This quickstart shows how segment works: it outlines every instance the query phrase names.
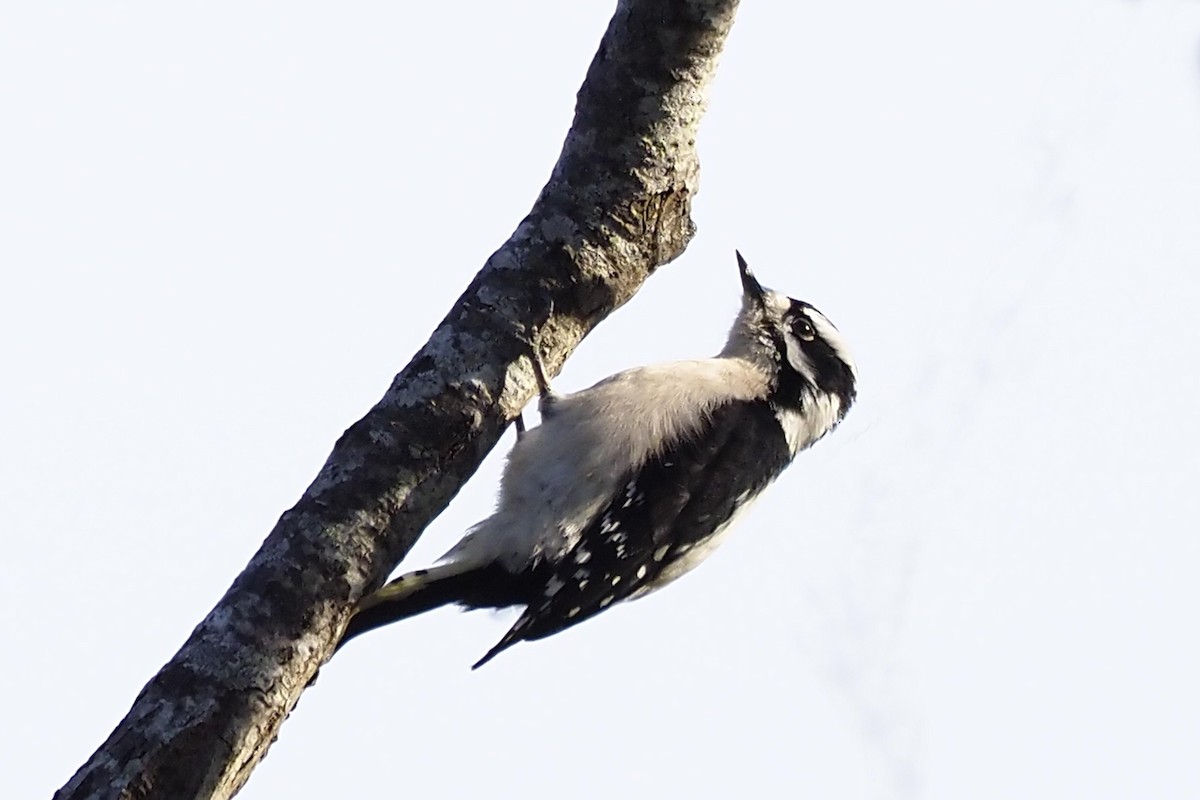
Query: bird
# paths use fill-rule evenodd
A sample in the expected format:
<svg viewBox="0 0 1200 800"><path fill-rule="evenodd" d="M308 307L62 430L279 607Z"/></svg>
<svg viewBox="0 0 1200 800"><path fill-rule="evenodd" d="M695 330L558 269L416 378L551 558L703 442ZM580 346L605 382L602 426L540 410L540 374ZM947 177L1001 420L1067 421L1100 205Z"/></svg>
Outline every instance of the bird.
<svg viewBox="0 0 1200 800"><path fill-rule="evenodd" d="M471 668L476 669L517 643L549 637L624 602L640 598L682 577L711 554L745 511L797 456L838 426L856 400L857 368L847 344L834 324L813 306L762 286L739 251L735 251L742 287L742 303L722 350L715 357L637 367L617 373L581 391L562 395L550 388L534 346L530 358L539 389L540 424L527 430L518 418L516 442L507 457L495 512L469 530L434 566L402 575L359 601L337 647L368 631L449 603L474 608L526 607L511 629Z"/></svg>

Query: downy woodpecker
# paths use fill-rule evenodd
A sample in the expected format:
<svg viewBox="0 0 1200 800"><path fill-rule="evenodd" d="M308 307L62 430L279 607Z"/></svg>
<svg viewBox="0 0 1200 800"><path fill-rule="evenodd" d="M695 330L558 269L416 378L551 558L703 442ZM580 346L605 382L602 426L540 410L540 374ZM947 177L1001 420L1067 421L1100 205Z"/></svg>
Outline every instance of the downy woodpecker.
<svg viewBox="0 0 1200 800"><path fill-rule="evenodd" d="M526 606L518 621L475 667L520 641L545 638L622 602L642 597L691 571L717 547L739 515L803 451L836 427L856 399L856 363L836 327L813 306L762 287L738 253L744 301L723 349L717 357L629 369L574 394L556 394L547 386L536 356L532 363L541 388L541 425L521 433L508 458L495 513L475 526L435 566L403 575L362 600L344 634L342 643L366 631L451 602L467 608Z"/></svg>

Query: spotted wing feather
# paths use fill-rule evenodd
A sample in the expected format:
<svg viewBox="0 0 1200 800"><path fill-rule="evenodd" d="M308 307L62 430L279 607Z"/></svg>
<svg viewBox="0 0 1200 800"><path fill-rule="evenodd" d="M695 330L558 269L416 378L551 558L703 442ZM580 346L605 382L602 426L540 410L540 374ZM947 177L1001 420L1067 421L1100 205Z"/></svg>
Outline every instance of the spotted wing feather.
<svg viewBox="0 0 1200 800"><path fill-rule="evenodd" d="M715 408L700 432L671 444L624 479L621 492L591 521L572 550L556 564L542 564L542 597L535 599L510 631L476 666L481 665L517 641L544 638L595 615L617 602L653 589L691 568L681 563L723 529L736 513L768 485L790 462L791 454L777 416L766 401L737 401Z"/></svg>

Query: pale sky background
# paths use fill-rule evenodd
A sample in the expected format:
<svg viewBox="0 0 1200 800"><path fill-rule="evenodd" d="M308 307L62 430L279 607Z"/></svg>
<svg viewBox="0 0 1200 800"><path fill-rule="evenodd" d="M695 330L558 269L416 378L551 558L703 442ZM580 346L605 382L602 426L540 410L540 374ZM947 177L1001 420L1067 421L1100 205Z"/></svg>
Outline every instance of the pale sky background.
<svg viewBox="0 0 1200 800"><path fill-rule="evenodd" d="M584 342L556 384L572 391L625 366L716 352L739 301L732 249L741 248L764 283L816 304L838 324L860 357L860 402L837 433L798 460L713 559L679 584L543 642L520 645L475 674L468 667L505 632L513 614L437 612L358 641L324 669L241 796L246 799L415 795L443 798L1199 798L1200 406L1200 3L1190 0L1042 0L821 3L746 1L728 45L701 134L702 180L694 245ZM0 474L3 538L0 797L48 797L95 750L312 479L340 433L375 402L477 270L528 210L557 156L579 86L613 4L547 0L504 3L14 3L0 13ZM421 542L405 566L425 565L489 510L508 438Z"/></svg>

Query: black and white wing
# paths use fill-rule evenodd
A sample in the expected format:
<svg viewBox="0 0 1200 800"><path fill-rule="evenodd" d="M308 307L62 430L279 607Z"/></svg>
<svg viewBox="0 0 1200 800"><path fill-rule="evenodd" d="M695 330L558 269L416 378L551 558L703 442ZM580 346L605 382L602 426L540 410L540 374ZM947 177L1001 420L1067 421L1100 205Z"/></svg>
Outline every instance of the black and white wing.
<svg viewBox="0 0 1200 800"><path fill-rule="evenodd" d="M732 401L713 410L700 430L690 437L667 444L666 449L626 475L617 494L588 525L573 548L556 563L541 563L537 582L544 587L542 596L531 603L506 636L476 664L477 668L518 641L544 638L597 614L616 603L651 591L686 573L711 552L735 518L791 461L792 455L775 410L766 400Z"/></svg>

